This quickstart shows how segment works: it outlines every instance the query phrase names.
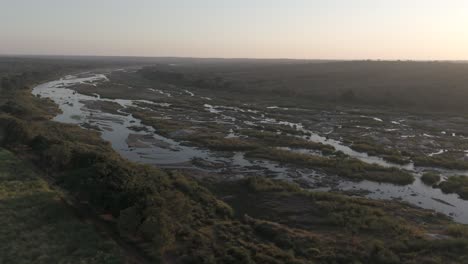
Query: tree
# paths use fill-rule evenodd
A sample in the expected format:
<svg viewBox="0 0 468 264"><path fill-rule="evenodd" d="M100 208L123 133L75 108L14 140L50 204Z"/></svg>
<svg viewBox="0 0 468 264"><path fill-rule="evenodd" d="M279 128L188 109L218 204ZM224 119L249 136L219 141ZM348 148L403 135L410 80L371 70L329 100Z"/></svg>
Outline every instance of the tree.
<svg viewBox="0 0 468 264"><path fill-rule="evenodd" d="M355 101L357 99L356 96L355 92L351 89L349 89L347 90L342 92L340 96L341 100L351 102Z"/></svg>

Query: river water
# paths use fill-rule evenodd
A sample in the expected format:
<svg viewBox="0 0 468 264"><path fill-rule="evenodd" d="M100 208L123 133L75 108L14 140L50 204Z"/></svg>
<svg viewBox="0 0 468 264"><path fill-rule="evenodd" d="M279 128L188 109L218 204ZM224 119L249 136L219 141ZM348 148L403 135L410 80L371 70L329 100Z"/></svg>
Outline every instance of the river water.
<svg viewBox="0 0 468 264"><path fill-rule="evenodd" d="M80 94L69 88L78 84L96 85L100 83L109 81L105 74L99 73L83 73L85 74L71 75L36 86L32 91L34 95L52 99L63 111L53 119L58 122L81 125L87 124L100 130L102 138L110 142L115 150L129 160L165 167L182 168L195 168L192 164L192 159L196 158L223 165L216 169L219 173L228 170L230 174L240 177L262 173L287 180L298 179L312 183L326 176L312 170L291 168L270 161L245 159L243 152L237 152L230 155L184 145L176 141L158 134L154 128L143 124L140 120L125 112L127 107L140 107L137 103L156 104L161 107L171 107L170 105L141 100L113 99L102 98L98 95L92 96ZM258 123L281 125L288 126L306 134L305 139L330 145L350 156L368 163L376 163L385 167L396 167L412 172L416 177L416 181L412 184L406 186L378 183L368 181L354 182L343 179L334 188L347 191L354 191L363 190L368 191L367 197L374 199L395 199L404 201L422 208L431 209L450 216L457 222L468 224L468 201L463 200L454 194L444 194L440 190L424 185L420 180L421 172L426 168L418 168L411 163L407 165L401 165L390 163L378 157L355 151L338 141L324 137L305 128L301 124L267 118L265 113L248 109L233 107L206 105L205 109L225 120L236 119L223 112L227 110L249 113L255 122L245 121L246 125ZM109 113L86 107L86 102L97 102L116 102L122 109L115 113ZM468 172L439 170L442 175L468 175ZM186 96L192 97L197 95L185 89ZM129 145L129 140L132 136L138 144ZM230 137L236 136L231 133Z"/></svg>

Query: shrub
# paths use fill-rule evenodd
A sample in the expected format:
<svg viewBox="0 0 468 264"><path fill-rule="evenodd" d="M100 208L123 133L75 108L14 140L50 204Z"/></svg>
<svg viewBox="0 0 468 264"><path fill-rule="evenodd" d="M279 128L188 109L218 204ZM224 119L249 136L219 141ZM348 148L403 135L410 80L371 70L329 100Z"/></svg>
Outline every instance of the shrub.
<svg viewBox="0 0 468 264"><path fill-rule="evenodd" d="M452 236L458 238L468 238L468 226L459 224L451 224L453 225L449 225L447 229L447 233Z"/></svg>
<svg viewBox="0 0 468 264"><path fill-rule="evenodd" d="M434 172L427 172L429 173L424 173L421 178L422 182L426 184L427 185L433 186L433 185L438 183L441 179L440 175Z"/></svg>
<svg viewBox="0 0 468 264"><path fill-rule="evenodd" d="M21 120L8 116L3 116L0 121L0 135L3 134L3 140L0 136L1 144L4 145L9 146L17 144L23 144L29 142L31 138L31 132L27 123Z"/></svg>
<svg viewBox="0 0 468 264"><path fill-rule="evenodd" d="M140 213L140 211L134 206L128 208L121 211L118 219L118 223L119 231L123 234L135 234L141 224L142 219Z"/></svg>
<svg viewBox="0 0 468 264"><path fill-rule="evenodd" d="M49 140L43 136L42 135L38 135L37 137L36 135L30 143L31 148L39 154L40 154L48 148L50 144Z"/></svg>
<svg viewBox="0 0 468 264"><path fill-rule="evenodd" d="M45 149L42 154L44 162L48 163L50 167L58 169L62 169L66 167L70 163L72 156L71 150L67 144L55 144Z"/></svg>
<svg viewBox="0 0 468 264"><path fill-rule="evenodd" d="M440 183L439 186L443 192L448 193L457 193L463 199L468 199L468 177L466 176L452 176L447 179L449 180Z"/></svg>
<svg viewBox="0 0 468 264"><path fill-rule="evenodd" d="M241 263L250 264L254 263L251 258L250 254L245 248L232 246L234 247L227 248L226 255L223 257L222 262L228 264L232 264Z"/></svg>

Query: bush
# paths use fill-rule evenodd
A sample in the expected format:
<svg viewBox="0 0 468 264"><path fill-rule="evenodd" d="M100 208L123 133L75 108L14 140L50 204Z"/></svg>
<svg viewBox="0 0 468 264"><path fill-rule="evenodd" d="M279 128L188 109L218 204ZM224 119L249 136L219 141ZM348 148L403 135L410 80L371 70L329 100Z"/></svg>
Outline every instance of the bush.
<svg viewBox="0 0 468 264"><path fill-rule="evenodd" d="M157 255L161 254L165 247L169 246L174 242L175 238L173 227L173 221L167 217L168 216L161 212L156 212L154 215L144 220L140 227L140 231L146 239L152 242L153 249L152 252Z"/></svg>
<svg viewBox="0 0 468 264"><path fill-rule="evenodd" d="M44 136L40 135L36 136L33 139L29 144L31 148L39 154L40 154L44 151L49 147L50 143Z"/></svg>
<svg viewBox="0 0 468 264"><path fill-rule="evenodd" d="M134 206L128 208L121 211L118 220L118 224L119 230L123 235L134 234L136 233L138 229L141 224L142 218L140 214L140 211Z"/></svg>
<svg viewBox="0 0 468 264"><path fill-rule="evenodd" d="M250 264L254 263L251 258L250 254L245 248L232 246L234 247L227 248L226 255L222 258L222 263L230 264L234 264L241 263Z"/></svg>
<svg viewBox="0 0 468 264"><path fill-rule="evenodd" d="M440 175L434 172L427 172L429 173L424 173L421 178L422 182L426 184L432 186L438 183L441 179Z"/></svg>
<svg viewBox="0 0 468 264"><path fill-rule="evenodd" d="M468 226L459 224L453 224L449 226L448 225L447 232L448 234L454 237L459 238L468 238Z"/></svg>
<svg viewBox="0 0 468 264"><path fill-rule="evenodd" d="M466 176L451 176L445 181L440 183L439 186L443 192L448 193L457 193L463 199L468 199L468 177Z"/></svg>
<svg viewBox="0 0 468 264"><path fill-rule="evenodd" d="M1 144L5 146L9 146L17 144L24 144L30 141L31 137L31 132L27 123L21 120L14 118L10 116L2 116L0 119L0 136Z"/></svg>
<svg viewBox="0 0 468 264"><path fill-rule="evenodd" d="M68 145L66 144L53 144L45 150L42 153L43 158L44 162L48 163L49 166L56 169L62 169L69 165L70 161L71 161L72 155L71 151Z"/></svg>

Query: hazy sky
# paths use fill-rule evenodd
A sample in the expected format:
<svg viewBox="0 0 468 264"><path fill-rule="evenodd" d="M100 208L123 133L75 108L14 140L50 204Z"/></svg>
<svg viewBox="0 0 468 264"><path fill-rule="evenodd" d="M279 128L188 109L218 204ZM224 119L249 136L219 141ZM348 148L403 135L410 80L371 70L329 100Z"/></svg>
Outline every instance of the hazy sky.
<svg viewBox="0 0 468 264"><path fill-rule="evenodd" d="M468 59L468 0L252 0L0 0L0 54L119 55L162 56L286 58L358 59Z"/></svg>

